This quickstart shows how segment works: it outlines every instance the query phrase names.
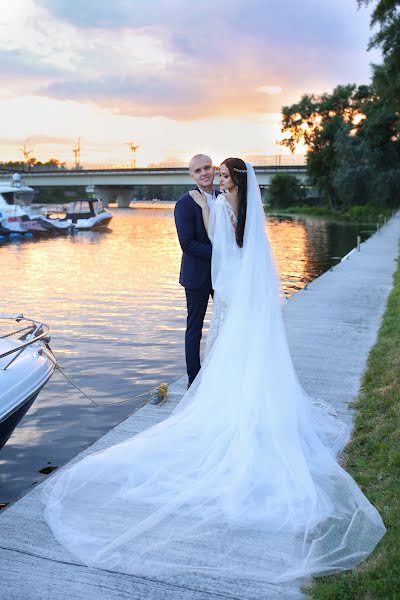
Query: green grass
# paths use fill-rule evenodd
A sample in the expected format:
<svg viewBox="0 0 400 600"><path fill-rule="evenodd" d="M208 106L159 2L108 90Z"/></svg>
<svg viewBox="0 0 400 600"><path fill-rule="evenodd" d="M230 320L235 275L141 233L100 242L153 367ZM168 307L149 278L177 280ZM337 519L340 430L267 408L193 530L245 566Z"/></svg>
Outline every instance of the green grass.
<svg viewBox="0 0 400 600"><path fill-rule="evenodd" d="M370 557L355 570L328 577L314 578L311 587L304 589L312 600L400 600L400 260L394 278L394 287L389 297L386 310L376 343L370 353L359 395L354 404L356 410L352 440L343 453L342 464L358 483L363 491L380 512L388 531Z"/></svg>
<svg viewBox="0 0 400 600"><path fill-rule="evenodd" d="M321 217L331 220L352 222L375 223L384 218L392 215L392 209L382 209L370 205L358 206L353 206L346 210L331 210L328 206L324 205L311 206L309 205L302 205L298 206L292 206L288 208L273 208L269 207L265 208L267 214L272 215L301 215Z"/></svg>

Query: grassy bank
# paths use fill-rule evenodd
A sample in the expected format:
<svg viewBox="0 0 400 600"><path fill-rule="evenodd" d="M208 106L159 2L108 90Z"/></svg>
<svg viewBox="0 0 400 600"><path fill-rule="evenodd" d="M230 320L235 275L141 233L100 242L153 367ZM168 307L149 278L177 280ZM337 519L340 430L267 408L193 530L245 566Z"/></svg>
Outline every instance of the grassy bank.
<svg viewBox="0 0 400 600"><path fill-rule="evenodd" d="M330 220L356 222L371 223L375 224L380 221L385 217L390 217L392 214L392 209L382 209L367 205L363 206L354 206L346 210L338 211L334 211L326 206L320 206L300 205L282 209L266 207L266 214L273 215L300 215L322 217Z"/></svg>
<svg viewBox="0 0 400 600"><path fill-rule="evenodd" d="M356 412L352 440L345 450L343 457L343 465L354 478L372 503L377 507L388 529L387 533L370 557L355 570L338 575L314 579L313 584L306 591L312 600L400 600L400 412L400 259L394 279L394 287L389 297L387 307L376 343L370 354L359 395L354 405Z"/></svg>

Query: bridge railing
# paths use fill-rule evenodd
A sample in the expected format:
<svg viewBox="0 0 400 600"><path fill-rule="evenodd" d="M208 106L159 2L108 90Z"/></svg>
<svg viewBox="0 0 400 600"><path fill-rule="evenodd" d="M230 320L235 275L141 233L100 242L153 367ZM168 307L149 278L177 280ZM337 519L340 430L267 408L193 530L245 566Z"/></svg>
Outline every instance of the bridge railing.
<svg viewBox="0 0 400 600"><path fill-rule="evenodd" d="M160 171L164 172L173 171L187 171L187 166L181 162L172 162L167 161L157 164L152 163L145 167L139 167L133 168L132 165L117 163L107 163L103 164L93 163L89 163L83 164L78 167L71 165L70 167L43 165L34 165L24 164L12 166L0 163L0 173L5 174L17 171L23 173L34 173L38 172L43 173L55 172L60 173L68 173L72 172L77 173L81 171L140 171L153 172ZM306 162L305 156L301 155L276 155L265 155L248 156L244 158L257 167L291 167L304 166Z"/></svg>

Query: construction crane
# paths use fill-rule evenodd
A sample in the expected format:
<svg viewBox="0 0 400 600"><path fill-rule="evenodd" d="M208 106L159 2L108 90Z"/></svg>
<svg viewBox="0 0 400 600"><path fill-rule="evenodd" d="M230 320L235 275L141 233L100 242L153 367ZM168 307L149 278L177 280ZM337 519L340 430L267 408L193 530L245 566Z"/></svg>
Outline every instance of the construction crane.
<svg viewBox="0 0 400 600"><path fill-rule="evenodd" d="M81 148L80 141L80 137L79 137L76 145L73 149L75 164L75 169L79 169L80 167L80 154Z"/></svg>
<svg viewBox="0 0 400 600"><path fill-rule="evenodd" d="M128 146L129 144L130 149L133 154L132 159L132 165L133 169L136 169L136 152L139 147L139 145L134 143L135 142L127 142Z"/></svg>
<svg viewBox="0 0 400 600"><path fill-rule="evenodd" d="M24 159L27 165L29 164L29 156L33 151L33 149L27 150L27 144L31 138L26 139L24 142L23 148L19 148L19 149L22 153L24 157Z"/></svg>

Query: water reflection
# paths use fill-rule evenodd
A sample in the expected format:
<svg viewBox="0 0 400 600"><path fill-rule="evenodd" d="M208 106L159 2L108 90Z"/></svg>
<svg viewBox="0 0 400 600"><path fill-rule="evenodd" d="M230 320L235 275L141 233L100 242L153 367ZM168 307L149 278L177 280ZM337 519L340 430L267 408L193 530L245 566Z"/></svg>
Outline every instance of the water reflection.
<svg viewBox="0 0 400 600"><path fill-rule="evenodd" d="M183 340L186 316L184 291L178 283L181 252L176 235L172 209L154 209L116 210L111 232L82 232L72 237L6 242L0 248L0 280L2 284L2 312L12 314L20 312L49 322L52 332L52 346L61 365L77 384L98 401L108 402L129 398L165 381L172 381L184 372ZM117 423L143 402L143 398L112 406L97 407L81 396L57 373L43 391L0 454L0 503L14 500L34 482L44 478L37 472L45 466L63 464ZM346 254L354 246L357 232L354 226L342 226L315 219L286 218L269 220L268 229L278 268L287 294L292 294L324 271L334 262L328 257Z"/></svg>

